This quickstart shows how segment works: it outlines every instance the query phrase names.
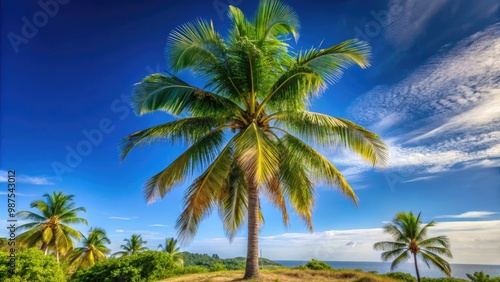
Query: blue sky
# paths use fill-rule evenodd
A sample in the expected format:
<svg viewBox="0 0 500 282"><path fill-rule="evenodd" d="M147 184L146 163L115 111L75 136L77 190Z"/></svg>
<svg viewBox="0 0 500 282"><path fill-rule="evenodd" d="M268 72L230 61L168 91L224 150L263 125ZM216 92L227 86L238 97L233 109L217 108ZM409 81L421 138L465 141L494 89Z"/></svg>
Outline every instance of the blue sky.
<svg viewBox="0 0 500 282"><path fill-rule="evenodd" d="M386 237L379 228L399 211L422 211L424 223L436 219L439 223L432 234L450 236L454 263L500 264L500 102L500 30L498 1L437 0L432 2L411 0L371 1L308 1L288 0L301 19L301 38L293 47L327 46L355 37L367 41L374 50L369 69L349 68L341 80L313 102L312 110L350 119L380 134L390 147L389 165L384 169L374 169L348 153L335 150L322 152L344 173L359 197L359 207L355 206L334 189L318 186L317 202L313 219L315 232L311 234L297 217L292 216L289 229L283 228L280 215L272 206L264 202L265 225L261 231L261 246L265 256L272 259L378 261L380 254L372 250L373 243ZM228 4L234 4L251 16L258 2L248 0L176 1L174 5L164 1L117 1L41 0L38 5L36 1L1 1L0 89L1 99L0 180L4 187L0 192L1 207L6 209L6 171L15 169L17 173L17 210L27 210L30 202L53 190L74 194L76 205L86 207L89 226L77 226L85 235L90 227L105 227L116 251L124 239L135 233L142 234L153 249L167 237L175 236L175 222L182 209L183 190L189 182L173 191L161 201L147 205L140 188L147 179L169 164L184 148L162 143L136 149L120 164L117 146L121 138L138 130L172 120L172 116L162 113L135 116L129 104L129 96L133 85L147 75L165 70L164 49L168 33L177 26L200 17L210 19L221 32L227 30L229 22L225 15ZM245 228L230 245L225 237L218 216L215 212L201 224L196 240L182 249L194 252L217 253L224 258L245 255ZM198 85L204 82L183 71L179 76ZM6 225L6 212L0 212L0 220ZM6 236L5 228L0 228L0 236Z"/></svg>

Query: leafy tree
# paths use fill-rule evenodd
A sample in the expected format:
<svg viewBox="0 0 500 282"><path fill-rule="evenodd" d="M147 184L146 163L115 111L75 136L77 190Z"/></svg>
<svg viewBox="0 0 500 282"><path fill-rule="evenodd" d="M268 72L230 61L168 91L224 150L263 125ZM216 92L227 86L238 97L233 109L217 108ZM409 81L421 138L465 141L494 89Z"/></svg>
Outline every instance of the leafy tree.
<svg viewBox="0 0 500 282"><path fill-rule="evenodd" d="M392 260L391 271L402 262L407 260L413 255L417 279L420 282L420 276L417 263L417 255L425 262L427 266L434 265L442 271L449 277L451 277L451 268L448 262L443 259L440 255L444 255L452 259L451 251L449 249L449 239L445 236L441 236L430 238L426 238L428 228L436 225L434 220L422 227L422 223L420 219L420 212L417 217L412 213L401 212L397 214L391 223L384 225L384 231L392 236L395 241L389 241L379 242L374 244L374 249L384 251L381 255L383 261Z"/></svg>
<svg viewBox="0 0 500 282"><path fill-rule="evenodd" d="M258 231L263 218L260 207L260 196L265 196L282 212L284 225L289 225L287 201L311 231L316 181L339 188L341 192L356 203L358 197L336 167L310 145L344 147L352 150L374 165L383 165L386 160L386 146L377 135L348 120L308 111L308 105L341 76L343 70L354 63L364 68L368 66L369 46L356 40L348 40L325 49L312 48L292 54L286 41L289 36L298 39L299 22L296 12L279 0L261 0L254 19L250 21L238 7L230 6L229 14L232 24L229 36L224 38L216 31L212 22L200 20L182 25L170 33L168 40L167 57L173 71L189 70L208 81L203 89L192 85L171 74L152 74L138 83L133 94L133 105L138 115L160 110L181 118L134 133L124 138L121 143L122 159L136 146L162 139L188 144L189 148L168 166L148 180L144 186L144 193L148 202L161 198L196 172L203 171L187 189L183 211L176 224L179 241L190 241L196 234L199 224L215 207L219 209L227 236L231 240L247 219L248 239L245 278L258 277Z"/></svg>
<svg viewBox="0 0 500 282"><path fill-rule="evenodd" d="M10 259L8 254L0 252L0 281L11 282L39 281L40 282L63 282L67 280L60 265L53 256L45 256L43 252L36 248L29 248L16 253L15 267L15 272L13 275L10 271Z"/></svg>
<svg viewBox="0 0 500 282"><path fill-rule="evenodd" d="M173 257L174 262L180 265L181 266L183 266L184 262L182 255L179 251L180 251L180 247L177 247L177 240L173 238L166 238L164 247L160 244L157 248L169 254Z"/></svg>
<svg viewBox="0 0 500 282"><path fill-rule="evenodd" d="M143 245L147 244L147 242L142 239L141 235L135 234L133 234L130 239L124 239L124 241L127 242L119 247L123 249L123 251L119 251L113 254L113 256L119 255L123 256L132 255L148 250L149 249Z"/></svg>
<svg viewBox="0 0 500 282"><path fill-rule="evenodd" d="M73 200L74 195L66 195L61 192L56 193L55 191L51 194L43 194L44 200L36 200L31 203L30 207L38 210L40 214L29 211L22 211L17 213L17 216L33 221L18 227L19 230L26 230L25 232L17 236L17 240L31 248L41 243L41 249L45 255L48 253L49 246L53 248L58 263L60 255L74 249L74 240L80 241L82 234L68 225L81 223L88 224L84 218L78 217L78 212L86 212L84 207L75 208L75 204Z"/></svg>
<svg viewBox="0 0 500 282"><path fill-rule="evenodd" d="M383 275L397 280L398 280L406 282L414 282L418 281L415 278L415 277L408 273L398 272L390 272Z"/></svg>
<svg viewBox="0 0 500 282"><path fill-rule="evenodd" d="M107 236L105 230L98 228L91 228L88 237L84 237L83 242L83 247L76 248L72 253L70 259L70 264L75 266L77 269L95 264L97 261L101 261L106 259L106 255L111 251L106 247L106 244L110 244L111 242Z"/></svg>

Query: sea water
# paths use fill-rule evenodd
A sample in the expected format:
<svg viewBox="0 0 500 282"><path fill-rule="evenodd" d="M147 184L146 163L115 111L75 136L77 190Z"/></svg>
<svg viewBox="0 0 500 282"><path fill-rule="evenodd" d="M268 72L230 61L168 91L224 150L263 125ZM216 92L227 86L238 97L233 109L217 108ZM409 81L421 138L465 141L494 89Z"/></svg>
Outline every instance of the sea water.
<svg viewBox="0 0 500 282"><path fill-rule="evenodd" d="M391 262L354 262L332 261L324 261L335 269L360 269L367 272L370 271L375 271L380 274L391 272L390 268ZM476 272L482 271L486 274L490 275L490 277L495 277L500 276L500 265L461 264L451 264L452 273L452 277L468 279L466 275L467 273L472 274ZM421 277L432 277L430 278L446 277L445 274L435 267L428 268L425 263L419 262L418 266ZM411 275L416 276L415 271L415 267L413 263L402 263L392 271L397 272L411 273ZM308 261L299 261L277 260L275 261L286 267L293 267L301 265L305 265Z"/></svg>

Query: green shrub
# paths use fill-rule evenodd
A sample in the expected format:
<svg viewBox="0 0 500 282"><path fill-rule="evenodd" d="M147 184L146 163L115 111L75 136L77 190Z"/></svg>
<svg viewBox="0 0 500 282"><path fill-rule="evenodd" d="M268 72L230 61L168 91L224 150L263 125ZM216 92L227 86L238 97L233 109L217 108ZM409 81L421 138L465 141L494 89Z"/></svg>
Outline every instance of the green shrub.
<svg viewBox="0 0 500 282"><path fill-rule="evenodd" d="M306 266L308 269L315 270L331 270L333 269L331 266L324 262L313 259L307 263Z"/></svg>
<svg viewBox="0 0 500 282"><path fill-rule="evenodd" d="M383 275L397 280L398 280L406 282L415 282L418 280L410 274L409 273L397 272L390 272Z"/></svg>
<svg viewBox="0 0 500 282"><path fill-rule="evenodd" d="M15 262L16 266L16 270L14 274L10 273L9 254L4 252L0 253L0 281L11 282L29 282L33 281L46 282L64 282L66 279L63 270L52 255L44 255L38 248L31 248L29 249L23 250L16 253L16 258Z"/></svg>
<svg viewBox="0 0 500 282"><path fill-rule="evenodd" d="M479 271L481 272L475 272L472 274L466 274L469 279L473 282L500 282L500 277L494 277L492 278L488 275L483 273L483 271Z"/></svg>
<svg viewBox="0 0 500 282"><path fill-rule="evenodd" d="M227 270L226 266L223 264L219 263L215 263L210 269L211 272L220 271Z"/></svg>
<svg viewBox="0 0 500 282"><path fill-rule="evenodd" d="M421 282L468 282L467 280L459 278L452 278L454 277L448 278L433 278L423 277L422 279L421 277Z"/></svg>
<svg viewBox="0 0 500 282"><path fill-rule="evenodd" d="M111 282L138 282L155 281L167 278L173 276L178 268L174 263L171 255L163 252L151 251L147 251L135 255L109 259L98 263L90 267L79 270L72 276L71 281L92 282L96 281Z"/></svg>

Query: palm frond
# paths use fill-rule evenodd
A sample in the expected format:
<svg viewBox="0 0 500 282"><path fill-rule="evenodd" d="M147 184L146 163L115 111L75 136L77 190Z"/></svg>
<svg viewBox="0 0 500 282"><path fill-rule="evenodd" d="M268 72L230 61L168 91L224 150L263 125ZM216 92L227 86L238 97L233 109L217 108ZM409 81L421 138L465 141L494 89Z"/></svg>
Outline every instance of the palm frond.
<svg viewBox="0 0 500 282"><path fill-rule="evenodd" d="M237 156L239 164L244 171L253 179L249 180L252 181L258 185L264 184L276 172L279 165L279 153L274 142L270 139L261 128L257 126L254 121L235 141L235 152Z"/></svg>
<svg viewBox="0 0 500 282"><path fill-rule="evenodd" d="M119 145L122 161L134 147L148 144L154 141L165 139L170 140L174 144L191 144L195 142L211 131L225 124L229 119L224 117L206 116L201 117L192 117L184 118L152 127L147 129L136 132L122 139Z"/></svg>
<svg viewBox="0 0 500 282"><path fill-rule="evenodd" d="M176 159L166 168L148 180L143 187L144 194L146 199L149 203L160 197L163 198L175 186L183 182L186 177L190 177L196 169L206 167L217 155L221 149L224 141L224 137L222 129L217 129L210 132L201 138Z"/></svg>
<svg viewBox="0 0 500 282"><path fill-rule="evenodd" d="M232 146L235 138L239 138L240 134L236 134L226 146L219 154L217 158L212 163L188 188L185 198L184 209L177 221L176 226L178 229L178 237L183 243L191 240L196 233L200 221L205 217L220 198L219 194L222 189L224 182L231 171L232 158L233 150Z"/></svg>
<svg viewBox="0 0 500 282"><path fill-rule="evenodd" d="M451 268L448 262L447 263L444 259L437 255L433 253L423 250L422 249L419 253L421 257L428 265L431 264L435 266L445 273L448 277L451 277Z"/></svg>
<svg viewBox="0 0 500 282"><path fill-rule="evenodd" d="M273 38L285 36L291 33L297 42L299 35L298 30L300 26L297 14L289 6L278 0L262 0L259 5L255 17L254 24L256 31L256 38L262 41L269 39L270 35Z"/></svg>
<svg viewBox="0 0 500 282"><path fill-rule="evenodd" d="M384 166L387 161L387 154L388 150L386 146L379 136L352 122L345 119L332 117L324 114L306 111L291 111L278 113L274 118L277 126L282 125L307 141L317 145L338 146L342 146L348 148L357 153L366 160L375 165Z"/></svg>
<svg viewBox="0 0 500 282"><path fill-rule="evenodd" d="M326 158L311 147L299 139L289 134L285 134L281 139L285 146L289 147L289 152L296 158L305 162L310 170L312 176L321 181L324 181L327 185L339 188L342 193L356 204L357 204L357 197L348 183L343 176L334 165L329 162Z"/></svg>
<svg viewBox="0 0 500 282"><path fill-rule="evenodd" d="M239 106L229 99L196 87L192 86L178 78L174 76L167 76L159 74L152 74L145 78L139 83L137 83L134 89L132 103L136 112L141 115L150 112L160 110L165 111L175 116L178 116L184 113L190 114L193 116L221 116L232 115L242 112Z"/></svg>
<svg viewBox="0 0 500 282"><path fill-rule="evenodd" d="M225 233L229 239L231 241L244 222L247 214L248 203L247 192L247 185L245 181L245 173L237 163L233 161L230 173L226 179L222 187L219 202L220 200L219 206Z"/></svg>

